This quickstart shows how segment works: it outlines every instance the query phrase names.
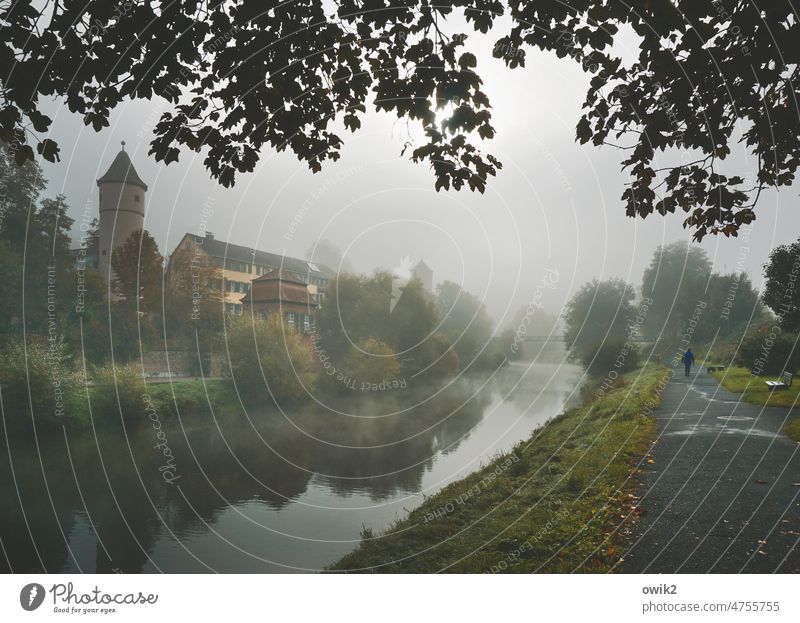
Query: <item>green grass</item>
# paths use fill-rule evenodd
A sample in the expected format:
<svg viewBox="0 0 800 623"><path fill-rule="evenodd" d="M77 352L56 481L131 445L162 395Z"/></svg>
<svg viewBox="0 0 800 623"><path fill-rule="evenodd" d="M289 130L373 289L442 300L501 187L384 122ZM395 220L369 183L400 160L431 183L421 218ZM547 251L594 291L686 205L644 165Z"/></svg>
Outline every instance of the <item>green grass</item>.
<svg viewBox="0 0 800 623"><path fill-rule="evenodd" d="M368 530L359 547L330 567L334 571L417 572L605 572L620 559L619 542L635 518L635 468L646 454L655 434L655 421L645 414L659 403L667 368L650 364L627 375L625 380L593 400L558 417L506 455L497 457L492 463L434 495L383 534L373 536Z"/></svg>
<svg viewBox="0 0 800 623"><path fill-rule="evenodd" d="M203 414L209 413L209 401L216 412L223 410L227 412L240 409L240 405L231 382L227 379L215 379L203 381L198 380L183 380L170 383L147 384L147 391L164 414L175 416L179 410L181 416Z"/></svg>
<svg viewBox="0 0 800 623"><path fill-rule="evenodd" d="M151 383L145 385L144 393L149 395L159 415L163 417L172 418L180 414L181 417L206 416L211 414L209 402L216 415L226 414L237 411L241 408L232 385L228 379L214 379L203 382L198 380L182 380L169 383ZM90 388L93 411L97 423L101 424L107 417L116 422L119 410L114 393L116 387L112 386L95 386ZM143 416L145 412L141 396L137 393L130 408L136 417ZM88 411L83 419L88 426ZM81 403L81 408L85 410L85 403Z"/></svg>
<svg viewBox="0 0 800 623"><path fill-rule="evenodd" d="M743 394L742 399L750 404L793 408L800 404L800 381L793 383L792 387L782 390L770 391L764 382L768 380L778 380L777 377L766 376L754 377L747 368L737 367L732 367L718 372L713 372L712 375L727 389L734 392ZM794 417L784 428L784 432L795 441L800 441L800 418Z"/></svg>
<svg viewBox="0 0 800 623"><path fill-rule="evenodd" d="M770 391L764 382L768 380L778 380L778 377L764 375L757 377L752 375L750 371L741 367L731 367L711 374L726 388L737 393L743 393L743 400L752 404L772 406L791 407L800 403L798 396L800 392L800 381L789 388L784 390Z"/></svg>
<svg viewBox="0 0 800 623"><path fill-rule="evenodd" d="M788 424L784 427L784 431L791 439L795 441L800 442L800 418L795 418Z"/></svg>

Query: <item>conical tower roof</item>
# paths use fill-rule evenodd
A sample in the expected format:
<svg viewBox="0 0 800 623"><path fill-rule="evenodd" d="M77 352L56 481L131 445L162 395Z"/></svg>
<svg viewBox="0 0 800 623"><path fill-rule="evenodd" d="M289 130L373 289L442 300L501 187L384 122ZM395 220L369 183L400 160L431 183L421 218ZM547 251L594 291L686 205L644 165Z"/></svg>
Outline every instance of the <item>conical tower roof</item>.
<svg viewBox="0 0 800 623"><path fill-rule="evenodd" d="M146 191L147 186L137 173L128 155L124 148L125 144L123 140L121 150L117 155L106 173L100 178L97 181L98 186L105 183L125 183L135 185L140 187Z"/></svg>

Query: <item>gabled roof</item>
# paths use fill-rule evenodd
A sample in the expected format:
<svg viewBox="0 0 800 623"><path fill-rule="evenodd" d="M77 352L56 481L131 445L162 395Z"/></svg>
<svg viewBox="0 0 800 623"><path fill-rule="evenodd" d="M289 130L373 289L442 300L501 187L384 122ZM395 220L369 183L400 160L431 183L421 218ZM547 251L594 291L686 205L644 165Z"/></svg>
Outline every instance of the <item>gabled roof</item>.
<svg viewBox="0 0 800 623"><path fill-rule="evenodd" d="M412 270L423 269L432 272L432 269L422 260L416 263L412 269Z"/></svg>
<svg viewBox="0 0 800 623"><path fill-rule="evenodd" d="M147 186L137 173L127 153L124 149L124 141L123 148L117 155L106 173L96 181L98 186L105 183L125 183L135 185L140 187L146 191Z"/></svg>
<svg viewBox="0 0 800 623"><path fill-rule="evenodd" d="M281 268L286 271L305 276L321 277L331 279L335 277L334 271L322 264L309 262L305 260L270 253L239 245L231 244L224 241L192 234L186 234L210 256L270 267L276 269Z"/></svg>

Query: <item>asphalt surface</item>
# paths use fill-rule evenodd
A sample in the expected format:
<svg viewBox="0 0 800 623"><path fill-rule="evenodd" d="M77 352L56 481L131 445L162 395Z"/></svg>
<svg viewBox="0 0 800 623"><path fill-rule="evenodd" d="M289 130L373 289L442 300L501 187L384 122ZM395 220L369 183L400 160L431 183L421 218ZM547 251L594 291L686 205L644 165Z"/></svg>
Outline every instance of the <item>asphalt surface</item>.
<svg viewBox="0 0 800 623"><path fill-rule="evenodd" d="M658 424L658 439L640 467L641 476L639 509L641 517L631 538L620 571L632 573L800 573L800 446L781 432L789 412L787 408L767 408L740 402L740 396L721 387L711 375L698 368L686 379L682 365L664 390L661 405L653 412Z"/></svg>

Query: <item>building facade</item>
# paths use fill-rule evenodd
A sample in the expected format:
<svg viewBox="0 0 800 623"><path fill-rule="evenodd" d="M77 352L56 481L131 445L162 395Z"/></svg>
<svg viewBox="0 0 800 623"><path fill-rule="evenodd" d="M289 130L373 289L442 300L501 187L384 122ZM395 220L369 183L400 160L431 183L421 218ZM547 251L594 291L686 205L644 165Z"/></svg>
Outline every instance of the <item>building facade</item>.
<svg viewBox="0 0 800 623"><path fill-rule="evenodd" d="M251 289L241 300L245 313L252 313L257 319L266 320L271 314L281 314L286 323L306 334L313 329L318 305L316 301L316 286L307 283L305 276L285 270L275 269L253 280Z"/></svg>
<svg viewBox="0 0 800 623"><path fill-rule="evenodd" d="M125 149L125 144L123 140L122 148L105 174L97 180L99 196L99 233L98 268L101 274L108 283L112 280L111 258L113 251L124 243L133 232L144 229L145 205L145 197L147 186L137 173Z"/></svg>
<svg viewBox="0 0 800 623"><path fill-rule="evenodd" d="M257 250L216 239L212 233L208 232L204 236L185 234L175 250L184 249L194 257L198 254L203 254L209 257L214 266L220 270L222 279L219 287L223 290L225 313L241 315L245 311L241 301L250 290L254 280L276 270L285 272L302 281L304 287L309 286L308 290L315 308L323 303L328 286L334 276L333 271L326 266L303 260Z"/></svg>

